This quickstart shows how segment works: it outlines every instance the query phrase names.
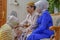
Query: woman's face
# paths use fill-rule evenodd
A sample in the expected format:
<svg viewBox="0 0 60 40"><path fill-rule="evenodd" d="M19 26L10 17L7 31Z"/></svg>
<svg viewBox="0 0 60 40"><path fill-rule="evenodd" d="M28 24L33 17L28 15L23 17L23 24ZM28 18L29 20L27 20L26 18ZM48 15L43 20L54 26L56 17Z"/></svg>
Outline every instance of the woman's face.
<svg viewBox="0 0 60 40"><path fill-rule="evenodd" d="M27 12L30 13L31 11L31 7L27 5Z"/></svg>
<svg viewBox="0 0 60 40"><path fill-rule="evenodd" d="M27 4L27 8L26 8L28 13L32 13L34 10L34 8L28 5Z"/></svg>
<svg viewBox="0 0 60 40"><path fill-rule="evenodd" d="M36 10L38 13L42 13L41 12L40 8L36 8Z"/></svg>

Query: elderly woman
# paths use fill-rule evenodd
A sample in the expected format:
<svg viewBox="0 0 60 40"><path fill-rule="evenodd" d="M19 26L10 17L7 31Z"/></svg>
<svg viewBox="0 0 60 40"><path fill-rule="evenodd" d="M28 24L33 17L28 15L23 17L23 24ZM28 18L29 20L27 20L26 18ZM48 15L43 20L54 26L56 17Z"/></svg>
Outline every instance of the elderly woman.
<svg viewBox="0 0 60 40"><path fill-rule="evenodd" d="M54 26L53 25L52 19L48 10L49 5L47 1L45 0L41 0L35 3L35 4L37 8L37 12L42 14L41 15L41 16L38 17L37 22L37 27L27 39L28 40L40 40L46 38L50 38L52 34L53 36L54 32L50 30L49 29L50 26Z"/></svg>
<svg viewBox="0 0 60 40"><path fill-rule="evenodd" d="M6 24L3 25L0 29L0 40L16 40L14 39L16 35L14 31L12 30L15 29L17 26L18 28L19 22L19 20L14 16L10 16L9 19Z"/></svg>

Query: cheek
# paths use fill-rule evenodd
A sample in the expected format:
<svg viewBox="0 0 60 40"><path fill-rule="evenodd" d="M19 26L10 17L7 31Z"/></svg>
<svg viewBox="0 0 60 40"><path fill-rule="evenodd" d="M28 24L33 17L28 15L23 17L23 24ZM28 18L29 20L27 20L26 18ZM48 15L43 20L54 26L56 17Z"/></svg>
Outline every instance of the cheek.
<svg viewBox="0 0 60 40"><path fill-rule="evenodd" d="M31 10L32 9L28 8L27 11L30 12Z"/></svg>
<svg viewBox="0 0 60 40"><path fill-rule="evenodd" d="M29 8L27 8L27 11L29 11Z"/></svg>
<svg viewBox="0 0 60 40"><path fill-rule="evenodd" d="M37 12L40 13L42 11L39 9L37 9Z"/></svg>

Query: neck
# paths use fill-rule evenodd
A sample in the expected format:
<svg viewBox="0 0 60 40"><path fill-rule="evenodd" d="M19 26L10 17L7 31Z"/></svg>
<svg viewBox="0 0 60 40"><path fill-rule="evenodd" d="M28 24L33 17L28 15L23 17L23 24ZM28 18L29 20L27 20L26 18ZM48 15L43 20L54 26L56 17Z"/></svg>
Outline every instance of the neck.
<svg viewBox="0 0 60 40"><path fill-rule="evenodd" d="M41 10L44 11L48 9L46 9Z"/></svg>
<svg viewBox="0 0 60 40"><path fill-rule="evenodd" d="M31 14L29 15L33 15L34 11L33 11L29 13Z"/></svg>

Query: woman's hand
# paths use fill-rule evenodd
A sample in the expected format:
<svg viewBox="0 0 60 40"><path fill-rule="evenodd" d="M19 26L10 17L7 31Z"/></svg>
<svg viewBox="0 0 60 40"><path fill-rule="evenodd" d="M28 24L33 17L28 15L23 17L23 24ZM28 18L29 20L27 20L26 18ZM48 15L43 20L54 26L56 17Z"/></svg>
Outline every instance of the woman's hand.
<svg viewBox="0 0 60 40"><path fill-rule="evenodd" d="M18 29L15 29L16 34L17 36L21 36L22 32L22 31L17 28Z"/></svg>
<svg viewBox="0 0 60 40"><path fill-rule="evenodd" d="M52 26L48 29L53 30L57 29L56 28L56 26Z"/></svg>
<svg viewBox="0 0 60 40"><path fill-rule="evenodd" d="M26 29L25 32L27 34L31 33L33 31L29 29Z"/></svg>

